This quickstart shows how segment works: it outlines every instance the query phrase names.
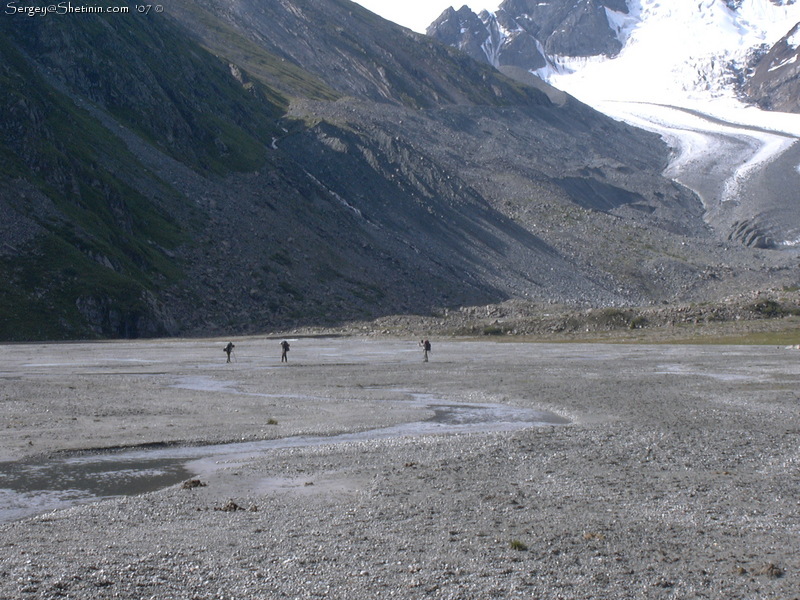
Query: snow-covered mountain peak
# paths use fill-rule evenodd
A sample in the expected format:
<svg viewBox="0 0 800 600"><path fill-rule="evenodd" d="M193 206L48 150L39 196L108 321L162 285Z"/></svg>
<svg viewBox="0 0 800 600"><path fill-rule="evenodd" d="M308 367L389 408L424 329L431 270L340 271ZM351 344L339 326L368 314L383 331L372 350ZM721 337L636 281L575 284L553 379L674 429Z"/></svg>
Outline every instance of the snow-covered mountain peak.
<svg viewBox="0 0 800 600"><path fill-rule="evenodd" d="M583 59L552 57L550 67L537 71L544 79L586 101L619 99L643 101L672 102L687 98L733 96L736 70L743 68L753 51L775 43L800 21L800 3L777 4L770 0L671 0L631 0L629 4L629 14L610 23L618 28L618 34L624 45L619 54L611 58L602 56Z"/></svg>
<svg viewBox="0 0 800 600"><path fill-rule="evenodd" d="M529 82L531 71L549 83L610 116L660 134L673 151L665 174L695 191L705 204L707 222L733 239L758 247L800 247L800 100L800 33L789 34L800 21L800 0L503 0L496 13L475 14L467 7L445 13L427 29L428 34L502 70L505 74Z"/></svg>

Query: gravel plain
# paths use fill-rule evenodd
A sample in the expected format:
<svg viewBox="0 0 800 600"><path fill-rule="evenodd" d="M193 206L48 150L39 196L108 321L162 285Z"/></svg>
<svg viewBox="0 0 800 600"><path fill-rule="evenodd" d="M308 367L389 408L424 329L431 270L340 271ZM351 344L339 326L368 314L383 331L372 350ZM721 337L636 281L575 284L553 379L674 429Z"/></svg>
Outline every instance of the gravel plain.
<svg viewBox="0 0 800 600"><path fill-rule="evenodd" d="M287 598L554 598L629 598L800 599L800 435L798 351L786 347L492 342L434 338L430 362L423 363L417 339L294 338L288 364L280 365L280 338L237 338L233 362L225 364L224 340L159 340L95 343L6 345L0 376L0 461L42 461L83 450L231 442L356 432L428 419L432 411L410 400L421 394L447 402L490 403L549 411L570 422L506 431L432 434L425 429L411 435L282 448L238 458L207 461L195 473L199 486L176 484L154 492L87 503L0 523L0 598L260 599Z"/></svg>

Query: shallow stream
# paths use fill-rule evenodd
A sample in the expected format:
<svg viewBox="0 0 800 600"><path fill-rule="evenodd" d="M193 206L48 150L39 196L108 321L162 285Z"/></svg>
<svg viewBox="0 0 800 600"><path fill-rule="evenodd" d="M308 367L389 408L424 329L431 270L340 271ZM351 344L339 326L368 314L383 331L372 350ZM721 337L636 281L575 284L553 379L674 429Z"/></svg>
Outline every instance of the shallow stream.
<svg viewBox="0 0 800 600"><path fill-rule="evenodd" d="M552 413L497 404L446 403L429 395L414 393L412 402L433 411L433 416L426 420L361 432L327 436L298 436L272 440L201 446L173 446L140 448L122 451L83 454L27 461L0 463L0 523L88 502L119 496L140 494L166 488L198 475L210 461L248 461L272 450L423 435L502 431L510 431L536 426L567 424L566 420Z"/></svg>

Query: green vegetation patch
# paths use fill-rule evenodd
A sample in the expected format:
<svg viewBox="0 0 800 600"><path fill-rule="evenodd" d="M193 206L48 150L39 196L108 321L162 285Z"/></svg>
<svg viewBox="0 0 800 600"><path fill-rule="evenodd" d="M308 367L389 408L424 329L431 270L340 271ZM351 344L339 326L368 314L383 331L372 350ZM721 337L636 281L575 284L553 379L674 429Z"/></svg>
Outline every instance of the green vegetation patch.
<svg viewBox="0 0 800 600"><path fill-rule="evenodd" d="M205 172L220 174L258 169L264 163L267 146L279 131L276 121L285 113L288 102L283 96L258 81L250 81L246 73L239 72L201 47L162 15L133 13L126 15L85 15L78 19L27 19L18 26L0 26L33 59L62 76L68 88L110 112L122 123L177 160Z"/></svg>
<svg viewBox="0 0 800 600"><path fill-rule="evenodd" d="M295 95L315 100L337 100L341 95L319 79L293 63L271 53L258 44L243 36L216 16L201 8L197 3L184 0L175 0L172 9L179 12L191 10L191 21L198 29L197 35L203 46L216 56L224 57L231 62L244 68L251 77L263 84L263 94L272 104L283 108L288 105L286 98L272 88L276 86Z"/></svg>
<svg viewBox="0 0 800 600"><path fill-rule="evenodd" d="M189 229L197 225L196 209L172 188L149 173L114 134L66 96L49 85L4 36L0 35L0 98L7 110L0 128L0 178L8 190L5 207L40 225L38 238L0 261L0 276L5 283L0 292L0 339L19 340L134 335L137 319L153 309L145 302L145 297L177 282L184 276L176 251L190 240ZM13 191L36 189L41 195Z"/></svg>
<svg viewBox="0 0 800 600"><path fill-rule="evenodd" d="M145 301L146 286L92 259L58 235L50 234L37 245L36 251L0 260L0 275L6 283L0 298L0 339L8 341L39 340L55 340L94 337L129 337L137 333L129 327L150 310ZM90 323L86 317L97 317Z"/></svg>

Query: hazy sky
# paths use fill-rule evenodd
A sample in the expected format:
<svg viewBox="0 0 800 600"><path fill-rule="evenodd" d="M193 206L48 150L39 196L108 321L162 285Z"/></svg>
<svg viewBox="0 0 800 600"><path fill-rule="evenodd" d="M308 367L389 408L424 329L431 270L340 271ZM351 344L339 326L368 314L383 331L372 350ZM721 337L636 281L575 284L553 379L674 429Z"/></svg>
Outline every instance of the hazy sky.
<svg viewBox="0 0 800 600"><path fill-rule="evenodd" d="M485 8L483 0L474 1L468 0L353 0L359 4L387 19L421 33L447 8L451 6L457 9L466 4L477 12Z"/></svg>

